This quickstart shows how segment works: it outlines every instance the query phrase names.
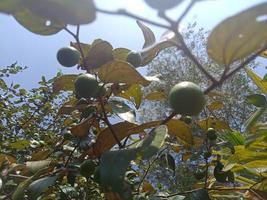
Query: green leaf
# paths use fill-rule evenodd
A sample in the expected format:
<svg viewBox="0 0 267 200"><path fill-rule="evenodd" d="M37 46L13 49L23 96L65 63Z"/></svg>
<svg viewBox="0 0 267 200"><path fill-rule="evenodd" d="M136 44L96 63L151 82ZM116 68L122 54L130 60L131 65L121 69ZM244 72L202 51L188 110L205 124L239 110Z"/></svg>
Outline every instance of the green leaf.
<svg viewBox="0 0 267 200"><path fill-rule="evenodd" d="M252 187L252 189L262 191L267 192L267 179L265 178L264 180L259 183L258 183Z"/></svg>
<svg viewBox="0 0 267 200"><path fill-rule="evenodd" d="M248 131L252 128L253 128L253 127L259 119L266 111L267 109L267 105L263 106L265 107L258 108L258 110L251 115L245 123L245 130Z"/></svg>
<svg viewBox="0 0 267 200"><path fill-rule="evenodd" d="M136 158L137 150L135 149L123 149L125 150L112 151L104 153L101 158L100 167L100 175L101 185L106 188L112 188L112 191L120 193L123 191L124 177L127 169L131 161L132 160Z"/></svg>
<svg viewBox="0 0 267 200"><path fill-rule="evenodd" d="M145 41L144 46L143 44L143 48L145 48L152 45L156 42L156 40L155 36L153 32L149 27L145 26L142 22L137 20L137 23L139 27L142 31Z"/></svg>
<svg viewBox="0 0 267 200"><path fill-rule="evenodd" d="M111 107L113 112L119 116L120 118L129 122L134 123L136 122L136 115L135 111L122 100L121 99L117 99L113 98L114 99L110 99L108 102Z"/></svg>
<svg viewBox="0 0 267 200"><path fill-rule="evenodd" d="M73 74L69 74L67 75L63 75L55 79L53 85L53 92L57 93L62 90L65 91L74 91L74 82L78 76L79 75Z"/></svg>
<svg viewBox="0 0 267 200"><path fill-rule="evenodd" d="M242 59L248 56L257 50L263 47L267 42L267 32L265 31L267 28L267 21L264 17L266 16L267 12L267 3L263 3L257 5L242 12L226 19L214 28L208 38L207 50L210 57L219 63L228 66L235 61Z"/></svg>
<svg viewBox="0 0 267 200"><path fill-rule="evenodd" d="M253 150L247 149L242 145L238 145L240 146L235 146L235 153L230 159L238 162L243 164L249 162L256 160L266 160L267 156L267 152L258 152Z"/></svg>
<svg viewBox="0 0 267 200"><path fill-rule="evenodd" d="M168 129L166 125L161 125L154 129L150 134L143 142L138 145L139 150L138 154L142 156L142 159L148 159L157 153L159 150L164 144L166 137L167 137Z"/></svg>
<svg viewBox="0 0 267 200"><path fill-rule="evenodd" d="M267 94L267 82L263 81L258 75L248 68L245 68L245 70L248 75L258 87L263 93Z"/></svg>
<svg viewBox="0 0 267 200"><path fill-rule="evenodd" d="M239 132L230 132L226 134L225 134L222 136L225 140L230 142L233 146L242 145L246 144L245 143L245 139L244 135Z"/></svg>
<svg viewBox="0 0 267 200"><path fill-rule="evenodd" d="M10 144L10 147L15 149L20 150L24 149L30 146L30 141L28 140L19 140L21 141L17 141Z"/></svg>
<svg viewBox="0 0 267 200"><path fill-rule="evenodd" d="M56 176L52 176L50 177L46 177L36 180L29 185L27 191L28 191L27 193L30 199L36 199L46 190L51 186L55 184L58 177Z"/></svg>
<svg viewBox="0 0 267 200"><path fill-rule="evenodd" d="M263 78L263 81L266 82L267 82L267 74L265 74Z"/></svg>
<svg viewBox="0 0 267 200"><path fill-rule="evenodd" d="M257 107L263 107L266 103L266 99L264 95L258 94L255 94L247 96L247 102L250 104L252 104Z"/></svg>
<svg viewBox="0 0 267 200"><path fill-rule="evenodd" d="M59 23L55 21L51 20L47 20L47 19L34 14L29 10L24 8L22 9L21 9L13 15L17 22L21 24L23 27L32 32L37 34L44 35L50 35L55 34L62 30L65 26L65 24Z"/></svg>
<svg viewBox="0 0 267 200"><path fill-rule="evenodd" d="M24 0L26 6L34 13L39 16L41 16L47 19L52 20L53 20L67 24L75 25L86 24L90 23L94 21L96 17L96 11L95 6L93 0L74 0L76 1L70 0Z"/></svg>

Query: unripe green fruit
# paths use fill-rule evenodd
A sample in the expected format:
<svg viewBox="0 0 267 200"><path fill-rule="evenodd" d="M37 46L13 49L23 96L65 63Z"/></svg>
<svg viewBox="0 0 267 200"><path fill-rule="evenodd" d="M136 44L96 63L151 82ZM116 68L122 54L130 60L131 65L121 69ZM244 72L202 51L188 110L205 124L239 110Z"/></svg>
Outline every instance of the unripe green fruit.
<svg viewBox="0 0 267 200"><path fill-rule="evenodd" d="M211 128L210 127L207 131L207 138L210 140L216 140L217 138L216 132L215 129Z"/></svg>
<svg viewBox="0 0 267 200"><path fill-rule="evenodd" d="M203 92L199 86L191 82L190 82L184 81L186 82L181 82L177 84L170 90L169 97L169 103L174 112L178 114L193 116L191 115L198 115L204 107L205 103L205 96Z"/></svg>
<svg viewBox="0 0 267 200"><path fill-rule="evenodd" d="M78 99L82 98L86 98L97 97L98 93L99 93L99 88L100 88L98 83L95 77L96 76L94 76L90 74L83 74L79 76L78 76L74 83L76 96Z"/></svg>
<svg viewBox="0 0 267 200"><path fill-rule="evenodd" d="M79 61L80 57L80 52L73 47L64 47L60 49L59 50L57 53L57 59L59 63L63 66L67 67L71 67L77 65Z"/></svg>
<svg viewBox="0 0 267 200"><path fill-rule="evenodd" d="M80 174L85 177L90 177L94 172L96 167L95 163L91 160L85 160L80 166Z"/></svg>
<svg viewBox="0 0 267 200"><path fill-rule="evenodd" d="M151 7L158 10L165 10L170 9L176 6L181 2L183 1L179 0L145 0L146 3Z"/></svg>
<svg viewBox="0 0 267 200"><path fill-rule="evenodd" d="M132 52L129 52L127 56L127 60L126 61L131 64L135 67L139 67L140 66L142 62L142 58L140 53L131 51Z"/></svg>

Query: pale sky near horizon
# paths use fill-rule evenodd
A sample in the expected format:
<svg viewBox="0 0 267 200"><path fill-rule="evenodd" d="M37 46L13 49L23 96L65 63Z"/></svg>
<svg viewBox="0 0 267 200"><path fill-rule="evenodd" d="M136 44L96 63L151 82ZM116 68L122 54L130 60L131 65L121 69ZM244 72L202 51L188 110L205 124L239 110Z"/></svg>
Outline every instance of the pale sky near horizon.
<svg viewBox="0 0 267 200"><path fill-rule="evenodd" d="M68 69L60 66L56 59L56 54L58 49L64 46L68 46L73 39L70 35L63 31L51 36L42 36L36 35L28 31L17 23L11 16L0 14L0 30L1 40L0 53L1 57L0 62L0 67L9 65L17 61L19 65L26 66L30 68L24 73L14 77L14 82L18 82L24 86L29 88L36 85L42 75L52 78L60 69L65 73L78 72L73 68ZM94 23L81 27L81 41L86 43L91 43L94 39L99 38L109 41L115 48L120 47L125 47L134 50L140 50L143 44L143 37L141 32L136 24L135 20L124 17L98 14L97 19ZM217 24L225 18L236 13L261 2L266 2L266 0L207 0L196 4L182 23L185 25L189 22L195 21L207 30L211 30ZM156 19L156 12L148 7L142 0L95 0L97 7L108 10L114 10L119 8L123 8L138 15L151 19ZM172 17L177 18L188 2L186 0L182 5L167 12ZM156 27L150 26L157 38L166 31ZM264 65L259 72L263 74L267 72ZM259 59L263 64L265 59Z"/></svg>

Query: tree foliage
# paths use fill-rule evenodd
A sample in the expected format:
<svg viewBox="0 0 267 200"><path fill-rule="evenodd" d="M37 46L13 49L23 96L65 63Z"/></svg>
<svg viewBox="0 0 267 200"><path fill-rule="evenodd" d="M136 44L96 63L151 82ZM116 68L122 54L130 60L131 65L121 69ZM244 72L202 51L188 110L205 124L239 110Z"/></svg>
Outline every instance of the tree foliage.
<svg viewBox="0 0 267 200"><path fill-rule="evenodd" d="M265 18L267 3L262 3L224 20L200 40L190 40L192 47L207 39L207 52L209 57L203 55L203 51L197 48L193 52L187 42L186 37L195 35L183 35L179 30L180 22L197 1L191 1L183 14L175 21L166 15L168 9L178 6L183 1L146 1L168 25L146 19L123 10L109 11L97 8L92 0L67 1L57 0L52 1L12 0L5 0L0 3L0 11L11 15L24 27L34 33L44 35L51 35L63 30L67 31L75 40L69 44L81 54L77 67L88 75L68 74L59 74L51 80L42 79L39 83L40 87L29 90L22 89L18 84L8 84L5 78L24 69L15 64L0 70L1 121L0 187L2 199L106 199L110 200L133 199L239 199L265 199L266 194L266 122L258 123L267 108L266 98L267 84L265 79L260 77L247 67L245 71L259 89L257 94L250 93L247 102L256 106L257 110L248 117L250 111L243 111L248 118L246 122L238 116L237 132L231 129L235 116L231 116L230 120L225 116L232 111L219 109L232 102L224 101L228 94L232 98L243 83L247 83L242 70L266 50L267 46L265 26L267 22ZM207 103L203 108L203 112L192 120L187 116L179 116L168 107L167 87L159 91L151 91L148 95L143 91L151 84L157 84L165 76L164 71L158 70L159 76L144 77L137 69L147 65L157 58L161 58L156 66L170 66L173 74L180 68L182 72L191 74L193 80L197 81L206 96ZM122 48L115 48L107 41L96 39L91 44L81 43L79 37L80 25L94 22L97 13L120 15L139 20L138 25L142 30L145 40L143 49L137 52ZM165 115L142 123L138 119L137 113L143 101L163 100L165 107ZM151 29L145 23L154 25L168 30L157 42ZM175 47L175 53L168 59L157 57L160 52L168 47ZM227 83L232 78L237 85L231 87L234 91L225 95ZM238 102L234 104L233 113L240 113ZM167 84L173 86L178 82L172 77ZM75 24L77 28L76 34L67 27ZM183 67L173 68L178 61L182 63ZM85 91L80 87L92 90L92 96ZM166 169L164 173L158 173L158 169ZM178 179L184 175L188 175L188 179ZM80 76L86 78L80 85ZM242 96L237 98L244 104L242 91ZM188 103L194 105L191 99Z"/></svg>

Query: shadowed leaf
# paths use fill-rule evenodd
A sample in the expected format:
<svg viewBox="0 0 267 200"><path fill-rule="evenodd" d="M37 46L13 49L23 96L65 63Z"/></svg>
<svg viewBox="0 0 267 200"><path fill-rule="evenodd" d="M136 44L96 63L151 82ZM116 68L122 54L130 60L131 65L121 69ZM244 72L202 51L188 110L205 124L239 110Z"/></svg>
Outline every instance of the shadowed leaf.
<svg viewBox="0 0 267 200"><path fill-rule="evenodd" d="M265 31L267 28L267 21L264 17L267 13L267 3L262 3L224 20L213 30L209 36L208 40L207 49L210 57L214 59L218 63L228 66L235 61L246 57L262 47L267 44L267 32Z"/></svg>

